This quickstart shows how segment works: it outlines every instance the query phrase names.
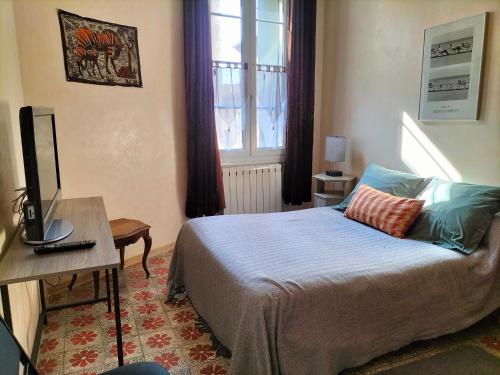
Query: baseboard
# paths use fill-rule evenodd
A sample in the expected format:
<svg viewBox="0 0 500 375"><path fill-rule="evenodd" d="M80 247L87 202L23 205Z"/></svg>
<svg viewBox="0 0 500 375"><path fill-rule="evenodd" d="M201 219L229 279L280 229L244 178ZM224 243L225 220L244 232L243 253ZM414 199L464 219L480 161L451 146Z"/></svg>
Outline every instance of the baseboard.
<svg viewBox="0 0 500 375"><path fill-rule="evenodd" d="M46 280L55 286L48 285L46 282L46 293L49 295L59 294L60 293L68 290L67 287L73 277L70 275L65 275L58 278L53 277ZM172 253L175 243L170 244L152 249L148 257L148 259L159 254ZM93 280L92 273L79 274L74 287L87 283ZM142 254L140 254L135 256L125 259L125 267L127 267L142 262Z"/></svg>

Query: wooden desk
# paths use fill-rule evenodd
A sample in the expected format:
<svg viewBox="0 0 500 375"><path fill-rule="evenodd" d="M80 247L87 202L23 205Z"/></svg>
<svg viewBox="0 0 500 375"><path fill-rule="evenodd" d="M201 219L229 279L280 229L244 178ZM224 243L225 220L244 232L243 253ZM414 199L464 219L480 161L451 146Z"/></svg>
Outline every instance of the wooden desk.
<svg viewBox="0 0 500 375"><path fill-rule="evenodd" d="M40 298L42 309L40 316L35 343L39 342L43 324L46 320L46 312L55 310L103 301L108 301L108 311L111 311L111 300L109 286L109 276L108 269L112 269L113 294L115 309L115 317L117 336L118 358L119 366L123 365L122 339L119 300L118 275L117 269L121 263L115 248L102 197L93 197L89 198L68 199L60 201L54 218L63 218L71 222L74 227L73 233L60 242L68 242L92 239L96 239L96 244L93 248L48 254L40 256L33 253L33 246L23 243L18 232L10 246L0 261L0 288L6 323L12 328L12 323L9 300L8 284L35 280L39 281ZM107 297L47 308L45 302L43 279L54 276L96 271L105 270L107 281Z"/></svg>

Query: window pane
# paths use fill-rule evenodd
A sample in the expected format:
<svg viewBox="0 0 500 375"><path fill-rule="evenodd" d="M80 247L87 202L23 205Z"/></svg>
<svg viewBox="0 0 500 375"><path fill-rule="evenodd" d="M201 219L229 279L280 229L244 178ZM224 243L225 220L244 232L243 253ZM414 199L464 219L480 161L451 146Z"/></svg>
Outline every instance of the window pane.
<svg viewBox="0 0 500 375"><path fill-rule="evenodd" d="M214 100L215 118L219 148L229 150L240 149L244 146L242 140L243 134L243 117L244 113L243 109L244 101L244 71L237 68L213 68Z"/></svg>
<svg viewBox="0 0 500 375"><path fill-rule="evenodd" d="M257 0L256 9L257 7L257 20L265 20L277 22L284 22L284 6L283 1L277 0Z"/></svg>
<svg viewBox="0 0 500 375"><path fill-rule="evenodd" d="M241 20L242 19L211 15L211 28L212 50L212 60L220 61L241 62Z"/></svg>
<svg viewBox="0 0 500 375"><path fill-rule="evenodd" d="M285 43L284 38L284 26L281 24L270 23L262 21L257 21L257 64L276 65L285 65L284 52Z"/></svg>
<svg viewBox="0 0 500 375"><path fill-rule="evenodd" d="M241 17L241 5L240 0L211 0L211 13L218 13L228 15L236 16Z"/></svg>
<svg viewBox="0 0 500 375"><path fill-rule="evenodd" d="M257 100L256 104L257 122L257 148L280 148L284 147L284 141L287 103L286 76L286 72L279 72L257 71L256 83L257 89Z"/></svg>

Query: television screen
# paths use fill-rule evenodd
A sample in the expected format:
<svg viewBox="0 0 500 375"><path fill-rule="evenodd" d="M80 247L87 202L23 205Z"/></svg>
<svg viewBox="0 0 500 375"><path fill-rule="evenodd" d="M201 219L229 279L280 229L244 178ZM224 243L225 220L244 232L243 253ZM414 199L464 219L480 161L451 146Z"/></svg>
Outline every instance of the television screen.
<svg viewBox="0 0 500 375"><path fill-rule="evenodd" d="M34 131L36 155L38 171L40 196L41 200L42 216L45 217L58 190L57 171L52 125L52 115L40 115L38 116L34 116Z"/></svg>

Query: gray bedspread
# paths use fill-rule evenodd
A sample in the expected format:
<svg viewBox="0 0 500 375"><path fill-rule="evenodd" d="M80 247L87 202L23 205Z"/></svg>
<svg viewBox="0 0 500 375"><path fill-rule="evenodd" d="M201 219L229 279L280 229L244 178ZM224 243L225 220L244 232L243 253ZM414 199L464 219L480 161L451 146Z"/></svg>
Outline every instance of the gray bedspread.
<svg viewBox="0 0 500 375"><path fill-rule="evenodd" d="M219 340L232 351L230 374L239 375L282 374L335 374L344 369L362 364L375 357L420 339L431 338L466 328L500 306L500 278L497 274L500 263L500 217L496 218L490 229L488 244L468 256L433 245L406 239L398 239L346 218L341 213L326 207L281 213L226 216L194 219L187 222L180 231L168 277L169 290L184 286L196 310L208 323Z"/></svg>

